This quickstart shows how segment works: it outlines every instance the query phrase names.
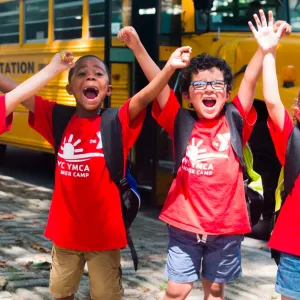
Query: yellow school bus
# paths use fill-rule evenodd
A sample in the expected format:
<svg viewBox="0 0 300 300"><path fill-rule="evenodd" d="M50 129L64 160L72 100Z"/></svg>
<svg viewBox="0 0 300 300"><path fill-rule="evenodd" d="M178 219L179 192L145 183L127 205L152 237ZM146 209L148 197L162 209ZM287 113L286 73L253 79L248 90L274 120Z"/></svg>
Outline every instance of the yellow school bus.
<svg viewBox="0 0 300 300"><path fill-rule="evenodd" d="M291 108L299 88L300 80L298 53L300 22L300 0L264 0L258 1L246 0L86 0L0 0L0 72L16 81L21 82L36 72L49 62L54 53L65 49L72 50L76 57L91 53L103 58L108 46L112 63L111 74L113 89L111 105L117 107L126 101L132 93L143 87L148 82L128 50L116 38L117 31L125 25L134 25L143 43L153 59L162 67L174 49L182 45L190 45L193 49L193 55L205 52L225 58L231 67L234 75L233 96L237 91L246 67L257 47L248 27L247 22L258 9L272 10L276 19L287 20L293 27L293 35L282 39L278 47L277 60L277 68L281 95L287 109ZM141 135L136 144L132 157L134 161L134 170L144 201L159 205L163 203L172 178L172 143L166 133L158 127L148 112ZM255 161L255 167L262 175L265 189L266 203L265 216L268 217L273 209L274 191L280 166L276 158L266 124L267 113L262 94L262 84L259 80L255 97L255 104L258 114L258 121L250 141ZM27 126L27 113L20 105L14 115L13 130L0 136L1 157L7 144L41 151L52 152L50 145ZM74 99L66 93L67 72L58 76L40 92L43 97L74 106ZM109 2L111 8L111 22L109 27L106 26L106 6ZM111 45L105 45L105 37L109 31L112 39ZM177 87L177 73L170 82L171 86Z"/></svg>

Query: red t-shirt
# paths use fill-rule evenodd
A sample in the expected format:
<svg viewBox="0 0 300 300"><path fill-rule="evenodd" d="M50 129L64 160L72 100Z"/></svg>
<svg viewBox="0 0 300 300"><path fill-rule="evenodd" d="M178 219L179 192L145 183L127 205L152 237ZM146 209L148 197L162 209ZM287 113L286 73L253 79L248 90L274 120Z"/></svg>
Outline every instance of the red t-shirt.
<svg viewBox="0 0 300 300"><path fill-rule="evenodd" d="M160 219L171 225L191 232L214 235L221 234L242 234L251 231L247 211L244 190L242 169L230 143L230 132L224 113L219 118L214 120L198 119L193 129L186 152L176 177L173 181L161 214ZM173 91L171 91L168 101L162 112L155 101L153 108L153 116L173 139L174 133L174 123L176 115L180 106ZM246 117L240 102L236 96L233 102L244 119L243 142L246 144L256 120L256 113L254 107Z"/></svg>
<svg viewBox="0 0 300 300"><path fill-rule="evenodd" d="M285 203L282 207L268 245L272 248L277 250L295 255L300 256L300 180L300 176L298 176L293 189L286 199ZM271 135L276 151L277 156L282 166L284 166L287 146L289 137L293 129L293 123L287 111L285 113L285 118L283 130L278 129L269 117L268 124Z"/></svg>
<svg viewBox="0 0 300 300"><path fill-rule="evenodd" d="M13 114L10 114L10 115L6 117L6 110L5 99L5 95L0 95L0 134L1 134L5 132L10 130L12 125L13 118Z"/></svg>
<svg viewBox="0 0 300 300"><path fill-rule="evenodd" d="M75 113L66 128L58 154L55 175L55 183L50 210L45 232L45 236L50 239L59 247L75 250L88 251L99 251L123 248L127 246L126 234L122 220L121 203L118 188L112 180L105 163L100 132L100 116L89 118L79 118ZM38 132L54 147L54 141L52 128L52 111L55 103L48 101L36 96L35 101L35 113L29 113L29 125ZM120 108L119 117L122 127L122 135L124 156L125 160L129 150L136 140L140 132L144 118L144 110L129 127L129 100Z"/></svg>

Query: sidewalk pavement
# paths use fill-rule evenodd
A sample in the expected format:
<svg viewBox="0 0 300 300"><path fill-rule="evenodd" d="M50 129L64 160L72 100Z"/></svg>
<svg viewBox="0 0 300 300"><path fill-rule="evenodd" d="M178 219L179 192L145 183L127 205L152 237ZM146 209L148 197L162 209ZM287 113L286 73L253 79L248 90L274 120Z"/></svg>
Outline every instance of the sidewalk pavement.
<svg viewBox="0 0 300 300"><path fill-rule="evenodd" d="M46 240L43 236L52 190L22 182L6 176L0 176L0 299L21 300L33 300L52 299L48 291L50 262L51 258L51 242ZM148 213L141 212L134 223L132 229L133 238L139 257L139 270L135 273L128 248L122 251L123 283L125 291L124 299L130 299L149 300L162 299L166 286L166 279L164 275L164 267L166 259L167 237L167 226L155 218L150 218ZM240 300L257 299L261 300L280 299L279 295L274 292L274 285L276 273L276 265L272 260L264 242L245 237L242 248L243 254L243 277L235 282L226 286L226 300ZM81 281L79 290L76 296L77 300L89 300L88 276L86 271ZM202 299L203 293L201 286L197 283L187 300Z"/></svg>

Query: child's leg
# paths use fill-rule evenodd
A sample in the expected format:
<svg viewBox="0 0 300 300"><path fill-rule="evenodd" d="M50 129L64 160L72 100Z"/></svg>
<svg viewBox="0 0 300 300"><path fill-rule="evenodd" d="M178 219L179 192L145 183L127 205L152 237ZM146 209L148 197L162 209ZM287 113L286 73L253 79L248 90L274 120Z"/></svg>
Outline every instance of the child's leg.
<svg viewBox="0 0 300 300"><path fill-rule="evenodd" d="M82 252L65 249L53 245L52 254L52 263L50 275L50 292L56 299L65 300L73 300L76 292L78 288L84 269L85 261Z"/></svg>
<svg viewBox="0 0 300 300"><path fill-rule="evenodd" d="M278 268L275 291L282 295L282 300L300 300L300 256L297 256L281 252L280 261Z"/></svg>
<svg viewBox="0 0 300 300"><path fill-rule="evenodd" d="M205 243L202 265L202 281L205 295L204 300L219 300L224 299L224 284L232 281L238 278L241 274L241 243L243 239L243 235L224 235L212 236L213 235L202 238Z"/></svg>
<svg viewBox="0 0 300 300"><path fill-rule="evenodd" d="M194 233L188 232L172 226L168 226L169 232L168 254L165 272L168 278L168 281L166 293L163 299L166 300L182 300L186 298L190 292L193 286L193 282L194 282L200 279L200 263L203 251L202 246L197 241L197 235Z"/></svg>
<svg viewBox="0 0 300 300"><path fill-rule="evenodd" d="M224 283L216 283L208 280L203 277L202 280L202 285L205 293L204 300L207 300L224 299Z"/></svg>
<svg viewBox="0 0 300 300"><path fill-rule="evenodd" d="M90 282L90 293L91 299L96 300L121 300L124 293L121 280L122 276L120 257L120 249L115 250L96 252L85 252L85 258L87 262Z"/></svg>
<svg viewBox="0 0 300 300"><path fill-rule="evenodd" d="M186 299L186 298L192 289L193 285L193 283L179 283L173 282L169 280L167 284L167 288L166 293L163 299L164 300L182 300Z"/></svg>

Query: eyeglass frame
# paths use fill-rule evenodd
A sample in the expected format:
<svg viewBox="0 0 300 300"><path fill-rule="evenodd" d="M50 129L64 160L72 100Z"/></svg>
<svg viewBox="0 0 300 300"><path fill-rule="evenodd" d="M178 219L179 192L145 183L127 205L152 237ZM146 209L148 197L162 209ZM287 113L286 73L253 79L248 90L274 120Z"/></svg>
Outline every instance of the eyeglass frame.
<svg viewBox="0 0 300 300"><path fill-rule="evenodd" d="M213 90L220 90L218 91L224 90L227 84L225 80L215 80L211 81L199 80L194 80L196 81L192 81L190 84L190 86L193 86L194 90L205 90L209 84L211 86ZM206 86L202 89L195 89L194 84L195 83L197 82L205 82L206 84ZM224 83L224 87L221 89L216 89L214 88L212 83L214 83L215 82L222 82Z"/></svg>

